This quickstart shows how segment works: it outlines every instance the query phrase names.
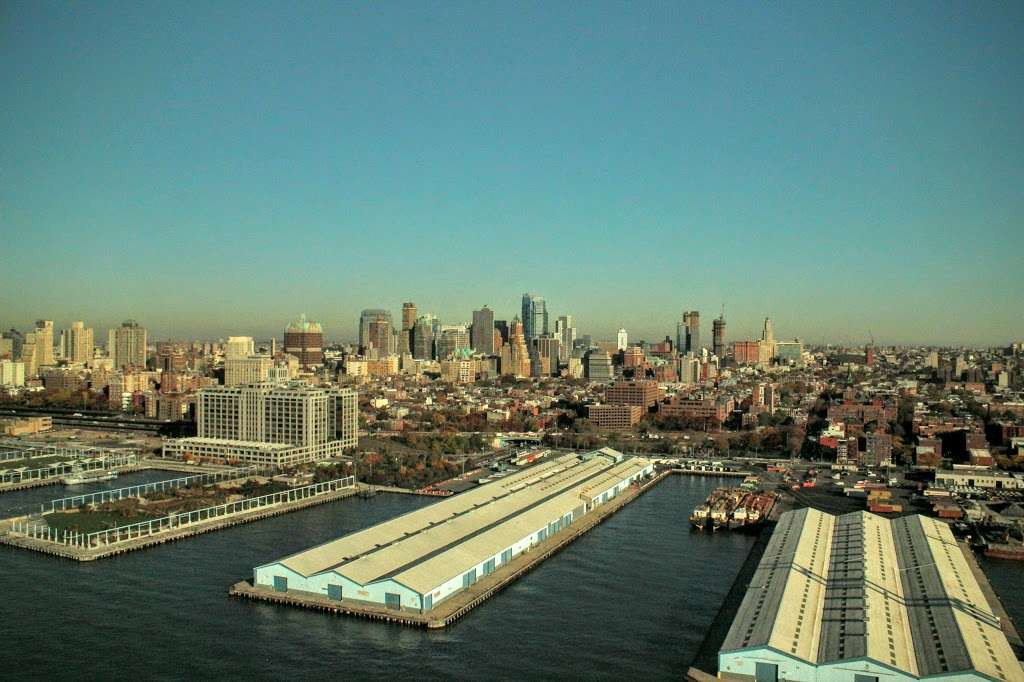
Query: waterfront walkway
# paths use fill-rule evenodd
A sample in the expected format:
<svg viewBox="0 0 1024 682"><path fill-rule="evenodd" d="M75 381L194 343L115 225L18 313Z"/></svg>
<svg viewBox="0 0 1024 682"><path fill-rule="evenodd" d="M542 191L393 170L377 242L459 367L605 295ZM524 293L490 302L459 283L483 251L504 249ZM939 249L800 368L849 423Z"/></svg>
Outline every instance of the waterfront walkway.
<svg viewBox="0 0 1024 682"><path fill-rule="evenodd" d="M309 497L262 506L251 510L213 517L175 526L115 543L86 546L56 542L12 531L8 525L13 519L4 520L4 528L0 528L0 543L79 561L90 561L140 549L254 521L345 498L358 494L360 485L339 489Z"/></svg>

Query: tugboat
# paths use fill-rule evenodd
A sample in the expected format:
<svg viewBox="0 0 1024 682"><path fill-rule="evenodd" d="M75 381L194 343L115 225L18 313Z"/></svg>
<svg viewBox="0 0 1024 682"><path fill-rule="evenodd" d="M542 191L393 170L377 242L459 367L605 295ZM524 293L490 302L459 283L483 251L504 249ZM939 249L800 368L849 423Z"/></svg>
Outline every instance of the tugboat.
<svg viewBox="0 0 1024 682"><path fill-rule="evenodd" d="M697 507L693 510L690 516L690 521L694 529L703 531L707 528L710 521L710 508L706 503L705 505Z"/></svg>

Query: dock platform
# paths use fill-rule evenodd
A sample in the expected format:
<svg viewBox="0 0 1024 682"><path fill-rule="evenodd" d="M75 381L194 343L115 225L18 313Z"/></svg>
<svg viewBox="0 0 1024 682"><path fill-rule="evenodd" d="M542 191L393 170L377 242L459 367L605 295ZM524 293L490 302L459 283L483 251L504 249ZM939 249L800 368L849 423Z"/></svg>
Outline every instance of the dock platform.
<svg viewBox="0 0 1024 682"><path fill-rule="evenodd" d="M183 526L178 526L116 543L91 547L85 547L26 536L10 531L0 534L0 543L11 546L78 561L91 561L136 550L279 515L357 495L359 487L351 487L319 495L262 507L255 509L193 522Z"/></svg>
<svg viewBox="0 0 1024 682"><path fill-rule="evenodd" d="M629 504L672 473L664 470L639 488L630 488L584 517L579 524L575 524L566 532L555 535L513 558L508 564L481 578L472 586L454 595L426 613L416 611L387 609L374 604L352 600L333 600L321 595L294 591L280 592L254 585L250 580L242 580L228 588L231 596L299 607L341 615L351 616L412 627L435 630L448 627L487 600Z"/></svg>

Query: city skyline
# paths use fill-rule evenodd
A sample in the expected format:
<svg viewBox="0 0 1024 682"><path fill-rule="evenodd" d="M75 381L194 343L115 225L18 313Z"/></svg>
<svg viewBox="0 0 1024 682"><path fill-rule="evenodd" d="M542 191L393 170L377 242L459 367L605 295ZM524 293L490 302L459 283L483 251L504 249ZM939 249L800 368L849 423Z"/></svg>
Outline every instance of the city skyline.
<svg viewBox="0 0 1024 682"><path fill-rule="evenodd" d="M259 340L275 338L281 343L285 328L301 315L322 326L325 344L359 344L361 314L369 310L385 310L395 319L401 319L402 304L411 298L399 296L399 304L370 309L358 305L351 316L321 315L308 311L284 311L279 319L262 316L259 321L232 323L224 321L210 325L197 326L189 317L176 322L160 321L159 316L153 316L155 323L140 315L114 318L109 323L84 316L84 327L95 330L96 345L104 346L107 330L117 329L126 320L136 321L148 331L150 340L222 340L234 335L247 335ZM770 318L780 341L798 340L810 345L862 346L872 342L880 346L918 346L987 348L1003 346L1020 339L1021 332L989 343L964 341L923 340L910 338L888 338L872 328L865 328L862 337L847 333L808 335L791 328L789 322L768 311L759 314L755 310L746 318L732 317L727 307L724 313L727 326L725 346L730 348L734 341L756 340L762 337L765 318ZM691 308L706 315L701 327L701 345L712 350L712 323L721 313L721 307L680 306L675 312L665 311L654 321L634 325L627 322L632 318L627 312L617 315L608 312L608 319L621 320L596 330L572 308L555 308L548 302L551 321L548 335L557 335L553 321L564 314L571 317L579 335L589 335L595 341L615 342L619 328L628 330L630 344L641 342L656 343L668 338L676 343L677 325L683 313ZM523 317L515 296L508 305L478 304L467 310L447 314L416 299L419 315L432 315L443 324L471 325L474 311L486 305L491 310L494 320L509 323L515 317ZM36 318L53 319L56 329L63 330L83 318L73 314L66 318L47 314L33 316L33 320L20 323L0 318L0 330L16 329L22 332L32 331Z"/></svg>
<svg viewBox="0 0 1024 682"><path fill-rule="evenodd" d="M418 299L443 318L465 320L485 301L503 318L511 318L517 294L531 290L546 298L551 315L572 314L593 335L612 338L620 323L636 338L672 336L678 311L693 308L713 318L724 301L732 338L754 337L765 314L777 319L781 337L854 344L873 334L880 342L997 345L1021 337L1024 280L1017 261L1024 245L1024 203L1016 182L1024 173L1024 77L1020 5L937 7L932 4L691 8L671 4L570 6L446 4L435 7L224 4L202 6L10 4L0 25L0 86L11 95L0 117L4 253L2 325L21 327L42 316L109 327L128 317L144 320L159 338L272 333L302 310L323 322L329 338L352 338L359 309Z"/></svg>

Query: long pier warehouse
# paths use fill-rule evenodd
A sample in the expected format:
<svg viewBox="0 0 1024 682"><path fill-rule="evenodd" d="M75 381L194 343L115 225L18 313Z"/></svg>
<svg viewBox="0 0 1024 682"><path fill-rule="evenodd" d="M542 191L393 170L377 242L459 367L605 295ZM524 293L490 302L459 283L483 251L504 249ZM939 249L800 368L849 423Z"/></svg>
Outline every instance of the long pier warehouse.
<svg viewBox="0 0 1024 682"><path fill-rule="evenodd" d="M945 523L918 515L889 520L863 511L836 516L811 509L800 509L782 514L719 653L720 679L775 682L779 680L868 682L931 679L1024 681L1024 674L962 551Z"/></svg>
<svg viewBox="0 0 1024 682"><path fill-rule="evenodd" d="M254 569L255 586L300 596L306 594L403 611L426 613L483 576L488 575L534 545L570 526L596 507L612 499L633 483L653 475L653 462L640 458L628 458L608 448L581 455L565 455L369 528Z"/></svg>

